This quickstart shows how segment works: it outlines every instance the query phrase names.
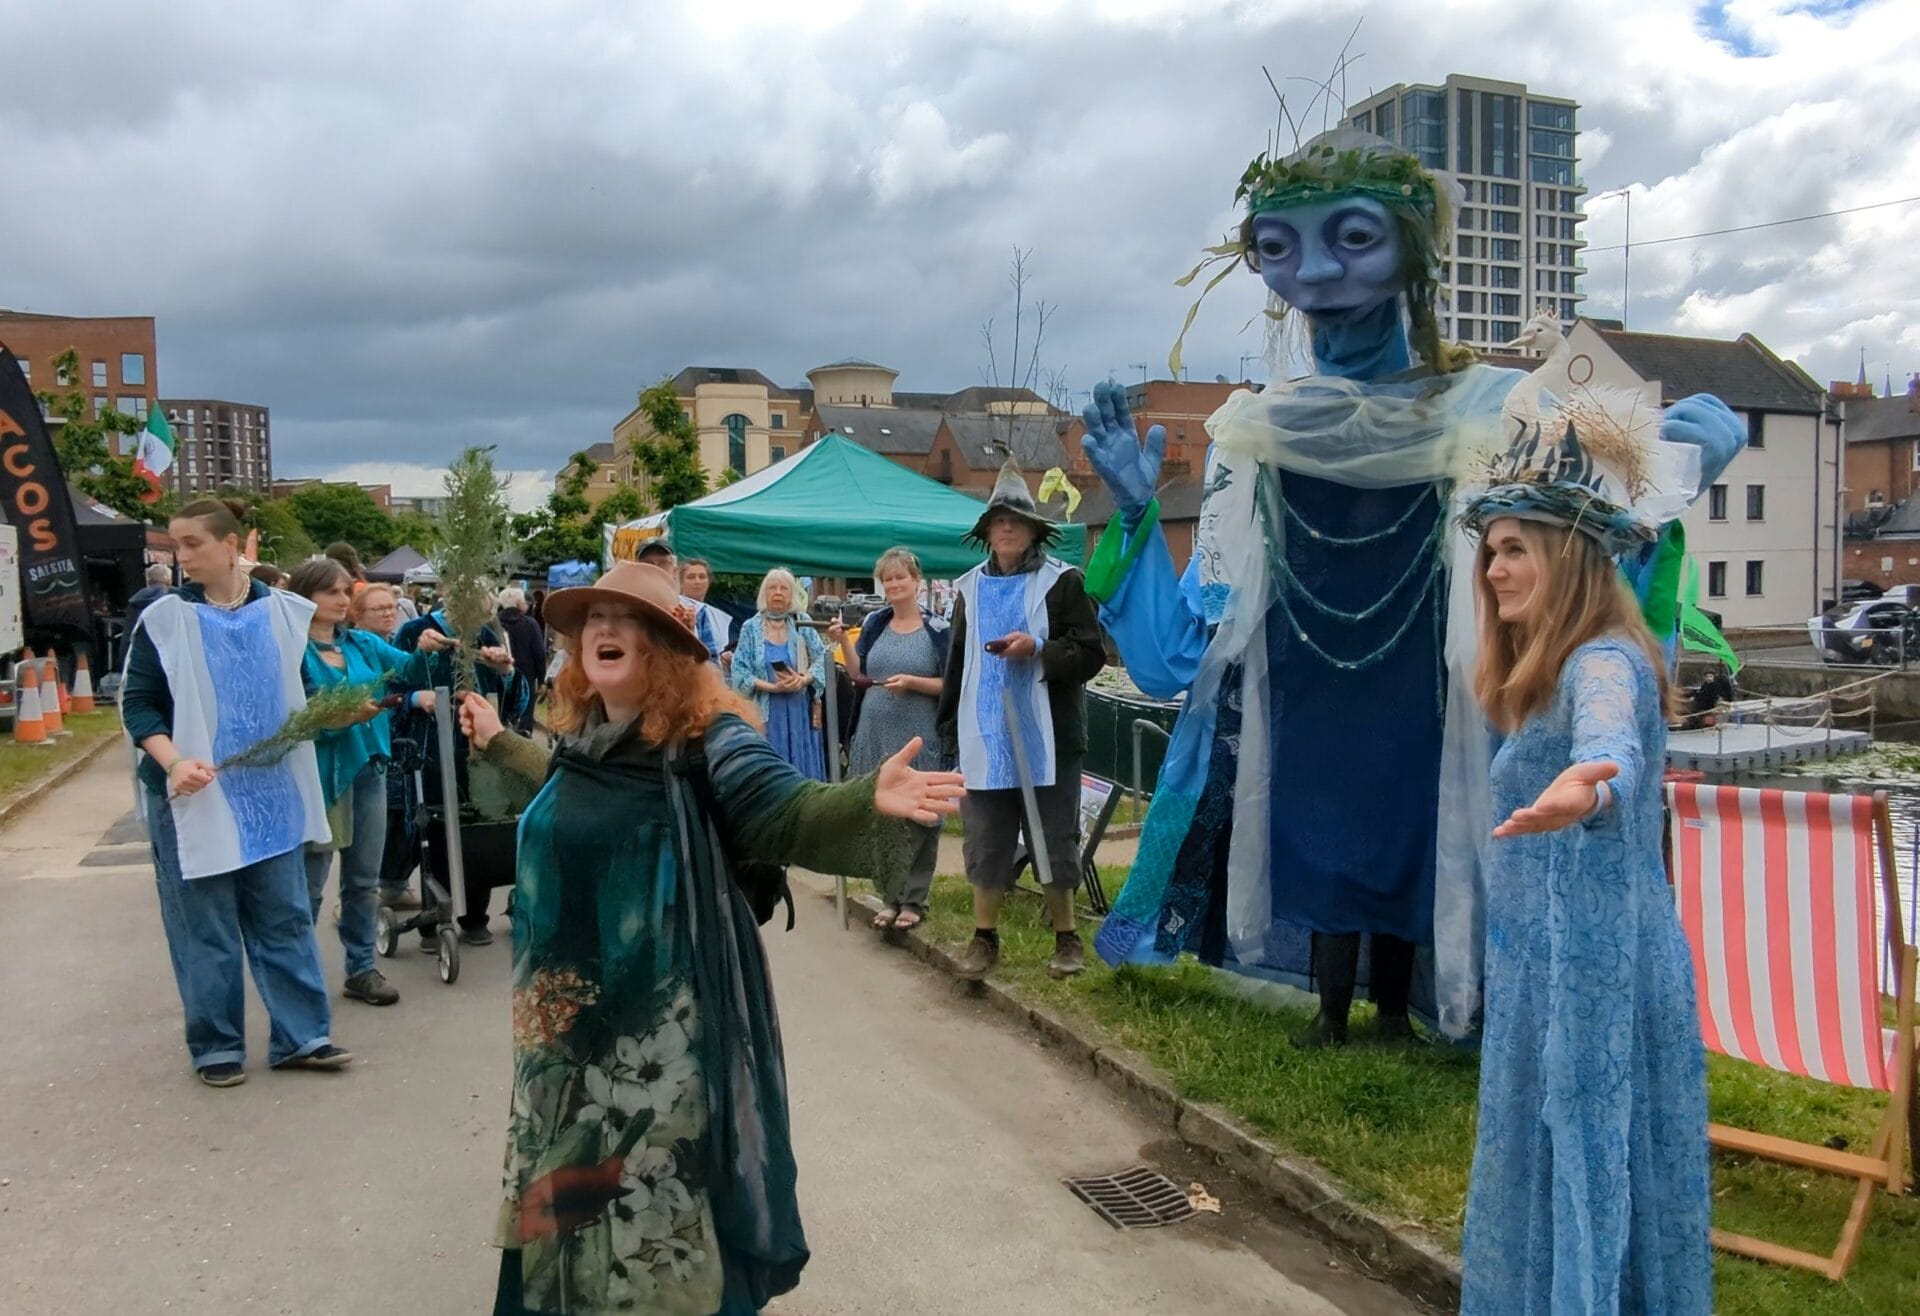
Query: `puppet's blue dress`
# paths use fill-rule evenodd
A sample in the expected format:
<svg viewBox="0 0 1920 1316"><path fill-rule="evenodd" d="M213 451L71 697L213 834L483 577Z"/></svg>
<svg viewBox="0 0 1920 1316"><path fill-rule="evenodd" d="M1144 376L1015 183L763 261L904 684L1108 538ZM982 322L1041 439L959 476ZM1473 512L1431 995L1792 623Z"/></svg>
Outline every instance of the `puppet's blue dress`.
<svg viewBox="0 0 1920 1316"><path fill-rule="evenodd" d="M1664 876L1661 846L1665 729L1654 670L1637 646L1611 637L1580 646L1565 664L1554 700L1500 747L1491 770L1494 817L1531 803L1570 763L1603 760L1619 764L1612 805L1582 825L1494 842L1487 877L1486 1006L1477 1146L1467 1207L1462 1312L1469 1316L1571 1316L1583 1313L1705 1314L1711 1311L1710 1210L1705 1069L1690 957Z"/></svg>

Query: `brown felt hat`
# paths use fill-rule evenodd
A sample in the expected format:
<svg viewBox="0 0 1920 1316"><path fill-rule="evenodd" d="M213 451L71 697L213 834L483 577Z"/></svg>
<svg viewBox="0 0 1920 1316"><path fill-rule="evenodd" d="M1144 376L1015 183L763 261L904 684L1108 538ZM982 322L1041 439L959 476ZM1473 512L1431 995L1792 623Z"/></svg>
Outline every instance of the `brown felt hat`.
<svg viewBox="0 0 1920 1316"><path fill-rule="evenodd" d="M692 630L677 617L674 610L680 605L678 592L667 572L655 566L634 562L619 562L593 585L572 587L555 591L546 598L543 615L547 625L570 638L578 637L590 608L597 603L612 603L636 608L666 639L685 651L704 660L711 655Z"/></svg>

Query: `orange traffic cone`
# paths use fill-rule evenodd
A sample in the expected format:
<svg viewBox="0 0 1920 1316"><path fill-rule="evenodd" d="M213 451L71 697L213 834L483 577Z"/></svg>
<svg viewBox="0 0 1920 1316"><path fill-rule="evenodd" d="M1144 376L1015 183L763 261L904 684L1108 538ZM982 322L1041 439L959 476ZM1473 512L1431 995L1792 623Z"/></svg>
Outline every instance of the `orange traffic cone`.
<svg viewBox="0 0 1920 1316"><path fill-rule="evenodd" d="M39 695L37 663L28 658L23 658L16 667L17 704L14 727L14 742L22 744L50 744Z"/></svg>
<svg viewBox="0 0 1920 1316"><path fill-rule="evenodd" d="M44 660L46 666L43 675L43 686L57 692L59 707L63 718L70 710L71 698L57 657L51 650Z"/></svg>
<svg viewBox="0 0 1920 1316"><path fill-rule="evenodd" d="M95 699L91 679L88 655L83 651L77 655L76 673L71 693L71 711L78 713L90 713L96 711Z"/></svg>
<svg viewBox="0 0 1920 1316"><path fill-rule="evenodd" d="M36 683L41 710L47 736L51 738L67 734L59 703L56 684L49 681L46 675L46 665L51 659L34 660L30 657L25 661L28 668L36 668Z"/></svg>

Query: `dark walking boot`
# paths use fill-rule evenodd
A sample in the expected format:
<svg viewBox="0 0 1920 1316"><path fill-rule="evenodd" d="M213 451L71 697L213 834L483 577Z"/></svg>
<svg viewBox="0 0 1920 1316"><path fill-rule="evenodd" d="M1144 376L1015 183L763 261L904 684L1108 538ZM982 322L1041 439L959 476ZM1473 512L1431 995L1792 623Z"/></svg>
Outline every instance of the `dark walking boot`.
<svg viewBox="0 0 1920 1316"><path fill-rule="evenodd" d="M1386 934L1374 934L1370 940L1370 993L1378 1009L1373 1035L1375 1041L1388 1045L1403 1045L1420 1040L1409 1019L1409 1004L1417 948L1411 943Z"/></svg>
<svg viewBox="0 0 1920 1316"><path fill-rule="evenodd" d="M979 981L999 963L1000 949L998 942L976 935L969 944L956 966L956 976L967 981Z"/></svg>
<svg viewBox="0 0 1920 1316"><path fill-rule="evenodd" d="M1056 948L1048 967L1049 975L1057 980L1081 974L1085 967L1085 951L1083 943L1077 932L1056 932Z"/></svg>

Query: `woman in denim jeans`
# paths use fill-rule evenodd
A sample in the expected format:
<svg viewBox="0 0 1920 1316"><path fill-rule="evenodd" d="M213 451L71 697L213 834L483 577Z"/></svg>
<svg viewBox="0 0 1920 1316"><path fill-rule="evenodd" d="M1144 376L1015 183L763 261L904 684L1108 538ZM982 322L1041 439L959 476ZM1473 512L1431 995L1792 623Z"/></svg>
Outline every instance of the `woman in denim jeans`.
<svg viewBox="0 0 1920 1316"><path fill-rule="evenodd" d="M177 561L190 583L152 602L131 637L121 702L124 728L138 750L139 803L149 831L163 925L185 1016L187 1045L197 1075L210 1086L230 1087L245 1081L245 963L248 959L271 1022L269 1060L276 1068L339 1069L352 1057L330 1041L330 1008L313 933L301 855L303 843L327 839L328 830L313 748L303 744L269 766L220 768L219 762L278 732L289 713L305 706L300 674L312 604L250 579L239 549L240 508L204 498L188 504L169 524Z"/></svg>
<svg viewBox="0 0 1920 1316"><path fill-rule="evenodd" d="M305 865L312 917L317 924L334 852L341 855L339 937L346 956L344 995L376 1006L396 1003L400 995L374 966L378 883L386 839L388 811L385 771L391 752L389 718L382 704L369 701L357 723L321 735L314 744L332 835L327 843L307 845ZM303 564L293 573L292 590L315 604L301 676L307 694L328 686L374 681L386 672L409 707L431 713L433 693L425 688L429 655L455 643L442 634L429 633L415 653L404 653L371 632L343 627L353 601L354 576L334 558L318 557Z"/></svg>

